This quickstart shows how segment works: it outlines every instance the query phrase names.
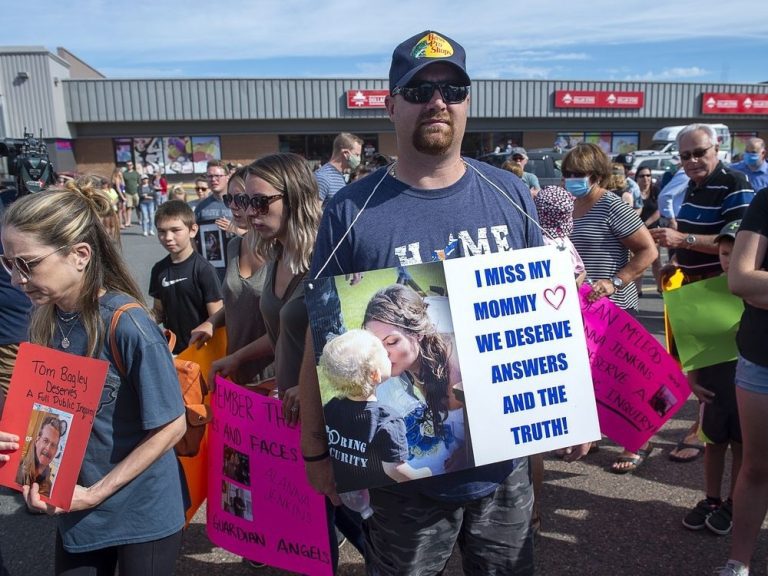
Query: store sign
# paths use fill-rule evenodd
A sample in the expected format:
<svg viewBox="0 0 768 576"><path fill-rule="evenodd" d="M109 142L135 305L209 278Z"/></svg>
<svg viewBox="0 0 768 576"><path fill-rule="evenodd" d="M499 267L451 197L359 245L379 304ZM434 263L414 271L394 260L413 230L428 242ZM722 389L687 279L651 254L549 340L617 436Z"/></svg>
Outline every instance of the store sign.
<svg viewBox="0 0 768 576"><path fill-rule="evenodd" d="M606 91L583 91L559 90L555 92L555 108L604 108L627 109L638 109L643 107L644 103L644 92L638 92Z"/></svg>
<svg viewBox="0 0 768 576"><path fill-rule="evenodd" d="M380 109L385 107L385 97L389 94L388 90L347 90L347 109Z"/></svg>
<svg viewBox="0 0 768 576"><path fill-rule="evenodd" d="M768 114L768 94L730 93L702 93L702 114L735 114L764 115Z"/></svg>

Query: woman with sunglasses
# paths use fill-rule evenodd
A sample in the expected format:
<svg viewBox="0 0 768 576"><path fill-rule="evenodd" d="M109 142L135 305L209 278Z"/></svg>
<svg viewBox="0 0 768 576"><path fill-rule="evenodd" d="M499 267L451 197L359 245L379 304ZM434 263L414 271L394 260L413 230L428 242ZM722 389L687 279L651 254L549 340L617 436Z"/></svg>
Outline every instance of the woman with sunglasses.
<svg viewBox="0 0 768 576"><path fill-rule="evenodd" d="M258 238L254 229L249 227L246 212L250 204L250 198L245 193L246 168L242 167L236 170L229 179L227 193L223 197L224 204L231 210L235 228L247 230L243 237L235 236L227 245L225 278L222 285L224 305L221 309L192 331L190 344L196 343L200 346L211 339L216 329L225 325L227 337L227 355L233 354L266 334L266 330L261 314L250 315L242 312L258 310L266 272L265 259L255 252ZM242 364L230 377L235 382L242 385L259 382L272 374L272 370L266 368L272 363L272 353L261 358Z"/></svg>
<svg viewBox="0 0 768 576"><path fill-rule="evenodd" d="M321 214L321 209L316 180L306 161L296 154L282 153L261 158L245 168L245 192L240 201L246 206L245 215L254 235L254 250L256 257L266 261L265 279L259 307L267 333L244 347L213 363L212 370L226 376L234 375L245 365L274 356L278 393L283 402L283 412L288 423L295 423L299 421L298 376L304 348L308 319L304 298L303 279L308 269Z"/></svg>
<svg viewBox="0 0 768 576"><path fill-rule="evenodd" d="M126 367L119 371L111 355L108 328L114 312L121 305L143 299L116 247L101 224L100 215L109 207L106 199L89 184L68 184L68 188L27 196L17 201L5 212L2 222L3 265L11 275L12 282L27 294L33 305L29 334L30 342L80 355L108 360L109 369L69 512L43 503L36 482L22 490L28 507L58 516L54 573L68 575L113 574L118 566L121 576L172 575L180 548L184 514L180 474L172 448L186 431L184 407L173 362L164 337L144 306L125 311L113 334ZM10 435L0 432L0 449L16 448L20 442Z"/></svg>
<svg viewBox="0 0 768 576"><path fill-rule="evenodd" d="M651 169L647 167L640 167L635 174L635 180L639 187L641 196L643 200L643 206L640 212L640 218L649 230L659 226L660 213L658 207L658 195L659 191L653 182ZM651 269L656 285L658 285L661 262L659 256L651 263ZM638 295L642 297L642 276L634 281L638 291Z"/></svg>
<svg viewBox="0 0 768 576"><path fill-rule="evenodd" d="M593 302L601 298L607 297L622 309L634 314L638 306L638 296L634 282L658 255L657 250L648 230L633 209L605 187L612 174L612 168L610 160L600 147L591 143L580 143L569 151L562 160L562 171L564 178L564 186L574 197L574 221L571 239L583 261L592 290L587 299ZM649 443L636 453L625 451L612 466L611 471L621 474L630 472L638 467L650 453Z"/></svg>

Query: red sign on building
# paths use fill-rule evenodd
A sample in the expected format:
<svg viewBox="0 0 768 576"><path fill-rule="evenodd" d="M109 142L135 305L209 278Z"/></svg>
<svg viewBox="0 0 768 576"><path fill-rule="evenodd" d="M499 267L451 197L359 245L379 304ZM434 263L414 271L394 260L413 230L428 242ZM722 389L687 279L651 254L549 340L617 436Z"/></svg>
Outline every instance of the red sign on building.
<svg viewBox="0 0 768 576"><path fill-rule="evenodd" d="M555 108L598 108L621 109L639 109L643 107L644 103L644 92L606 91L588 91L558 90L555 94Z"/></svg>
<svg viewBox="0 0 768 576"><path fill-rule="evenodd" d="M389 92L386 90L347 90L347 109L379 109L385 107L384 101Z"/></svg>
<svg viewBox="0 0 768 576"><path fill-rule="evenodd" d="M702 93L702 114L735 114L764 115L768 114L768 94L730 93Z"/></svg>

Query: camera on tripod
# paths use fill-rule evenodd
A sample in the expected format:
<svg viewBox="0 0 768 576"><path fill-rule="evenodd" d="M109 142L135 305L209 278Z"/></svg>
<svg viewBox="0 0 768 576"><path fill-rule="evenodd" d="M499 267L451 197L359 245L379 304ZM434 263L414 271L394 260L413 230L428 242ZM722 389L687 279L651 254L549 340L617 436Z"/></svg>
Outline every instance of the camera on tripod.
<svg viewBox="0 0 768 576"><path fill-rule="evenodd" d="M27 133L25 128L24 138L18 139L0 139L0 158L7 157L9 174L14 178L18 196L39 192L55 182L56 176L48 155L48 150L42 138L42 133L38 139L31 133Z"/></svg>

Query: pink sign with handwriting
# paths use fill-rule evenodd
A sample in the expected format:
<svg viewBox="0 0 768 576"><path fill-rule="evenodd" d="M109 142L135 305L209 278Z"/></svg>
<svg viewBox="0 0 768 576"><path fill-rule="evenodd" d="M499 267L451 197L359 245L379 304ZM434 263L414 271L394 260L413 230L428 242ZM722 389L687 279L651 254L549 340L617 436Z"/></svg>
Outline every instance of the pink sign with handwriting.
<svg viewBox="0 0 768 576"><path fill-rule="evenodd" d="M215 389L211 399L214 417L209 430L209 480L207 514L207 531L212 543L246 558L272 566L312 576L332 575L325 498L313 490L307 482L300 450L300 428L288 426L282 416L281 401L258 394L217 376Z"/></svg>
<svg viewBox="0 0 768 576"><path fill-rule="evenodd" d="M591 288L586 284L581 287L580 298L601 432L615 442L631 451L636 451L670 418L681 408L690 393L687 380L676 362L656 339L633 317L604 297L591 304L585 299Z"/></svg>

